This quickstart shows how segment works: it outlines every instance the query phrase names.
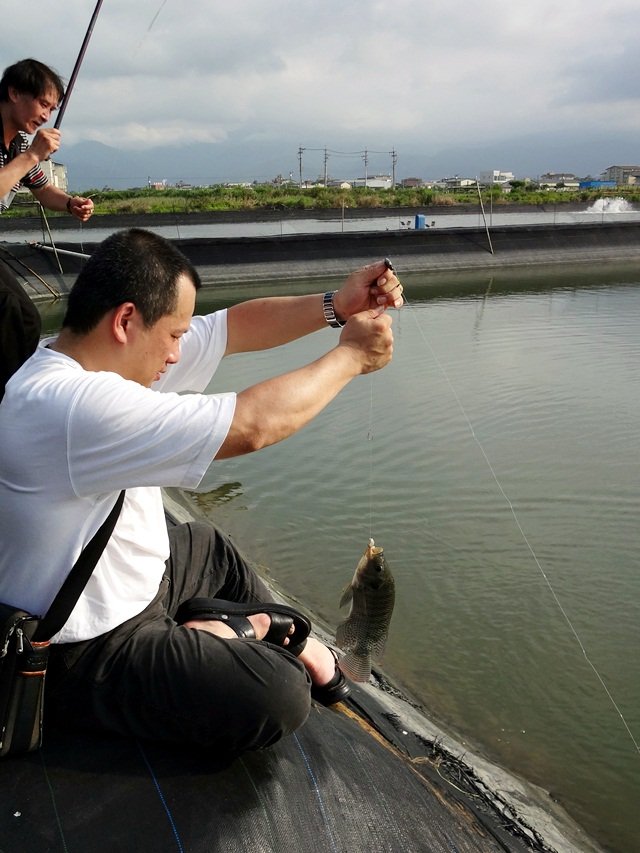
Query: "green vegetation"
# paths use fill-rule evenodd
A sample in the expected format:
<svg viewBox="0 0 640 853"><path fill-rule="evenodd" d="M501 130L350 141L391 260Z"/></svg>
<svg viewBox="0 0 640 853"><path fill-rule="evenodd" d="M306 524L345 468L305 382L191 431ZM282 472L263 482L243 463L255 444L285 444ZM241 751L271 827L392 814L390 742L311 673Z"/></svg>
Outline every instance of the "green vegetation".
<svg viewBox="0 0 640 853"><path fill-rule="evenodd" d="M385 190L363 188L347 189L320 186L302 190L295 185L256 184L251 186L231 186L221 185L197 188L168 187L163 189L148 188L117 191L90 189L78 193L93 198L97 214L178 214L221 211L294 210L305 211L348 208L378 209L401 208L411 209L447 205L478 204L478 189L452 190L417 188L400 188ZM631 202L640 202L640 188L618 188L606 191L598 190L569 191L561 189L543 190L534 185L519 181L513 181L511 192L505 193L499 188L481 188L483 203L507 207L512 204L559 205L574 203L589 203L604 196L622 197ZM34 216L34 203L21 203L17 198L13 205L3 216Z"/></svg>

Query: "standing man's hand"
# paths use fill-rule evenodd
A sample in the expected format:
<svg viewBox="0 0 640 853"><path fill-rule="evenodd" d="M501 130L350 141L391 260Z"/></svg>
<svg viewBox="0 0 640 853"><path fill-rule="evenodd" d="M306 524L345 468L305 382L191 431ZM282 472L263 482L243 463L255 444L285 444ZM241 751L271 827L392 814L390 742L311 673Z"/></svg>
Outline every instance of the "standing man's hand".
<svg viewBox="0 0 640 853"><path fill-rule="evenodd" d="M92 215L94 211L94 204L91 199L77 196L70 196L67 203L67 209L71 215L72 215L82 222L87 221Z"/></svg>
<svg viewBox="0 0 640 853"><path fill-rule="evenodd" d="M59 130L54 128L42 128L36 133L29 149L33 156L37 158L37 162L42 162L47 160L51 155L57 151L60 145L61 134Z"/></svg>

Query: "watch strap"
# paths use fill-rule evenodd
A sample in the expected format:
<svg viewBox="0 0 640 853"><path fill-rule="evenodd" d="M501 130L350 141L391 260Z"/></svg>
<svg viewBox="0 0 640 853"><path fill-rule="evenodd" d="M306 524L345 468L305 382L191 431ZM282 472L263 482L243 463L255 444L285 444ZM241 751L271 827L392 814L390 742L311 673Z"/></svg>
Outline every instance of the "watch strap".
<svg viewBox="0 0 640 853"><path fill-rule="evenodd" d="M323 313L326 323L333 328L342 328L347 322L339 319L336 315L333 300L336 291L327 291L323 297Z"/></svg>

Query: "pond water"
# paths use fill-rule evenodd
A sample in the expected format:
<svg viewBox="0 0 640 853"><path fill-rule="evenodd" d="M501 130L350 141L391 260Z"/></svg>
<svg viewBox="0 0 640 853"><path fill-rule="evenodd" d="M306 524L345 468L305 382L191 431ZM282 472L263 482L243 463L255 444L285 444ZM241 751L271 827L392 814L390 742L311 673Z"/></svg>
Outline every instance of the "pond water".
<svg viewBox="0 0 640 853"><path fill-rule="evenodd" d="M213 464L195 501L286 589L333 627L344 617L338 601L370 536L382 545L396 579L397 597L383 668L416 696L429 712L489 758L546 788L592 836L617 853L640 849L636 815L640 791L640 531L638 522L640 389L640 273L609 268L576 275L551 270L486 277L403 276L409 303L395 318L396 349L393 363L383 372L356 380L314 423L285 443L249 457ZM226 359L210 390L238 389L309 360L332 345L336 333L328 329L287 349ZM229 291L217 305L248 295Z"/></svg>
<svg viewBox="0 0 640 853"><path fill-rule="evenodd" d="M194 501L285 589L333 629L344 616L337 603L370 536L382 545L396 580L397 599L382 668L471 749L543 787L596 839L612 853L640 850L637 815L640 793L640 529L638 522L640 471L640 272L610 266L571 273L564 269L402 276L409 304L394 315L395 357L386 370L354 381L311 425L284 443L248 457L213 463ZM309 361L333 345L337 332L327 329L289 347L226 359L211 386L212 391L236 390ZM274 289L256 285L202 292L197 311L205 312ZM323 289L318 281L286 283L281 293ZM59 322L59 306L41 308L49 331Z"/></svg>

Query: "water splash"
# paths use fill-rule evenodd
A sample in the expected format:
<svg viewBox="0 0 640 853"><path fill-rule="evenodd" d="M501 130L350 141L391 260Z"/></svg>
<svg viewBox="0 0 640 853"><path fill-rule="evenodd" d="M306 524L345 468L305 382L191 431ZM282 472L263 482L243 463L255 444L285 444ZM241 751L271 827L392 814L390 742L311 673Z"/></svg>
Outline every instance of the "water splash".
<svg viewBox="0 0 640 853"><path fill-rule="evenodd" d="M604 214L602 213L611 214L634 212L633 206L626 200L620 197L613 198L602 198L598 199L590 206L586 209L586 213Z"/></svg>

